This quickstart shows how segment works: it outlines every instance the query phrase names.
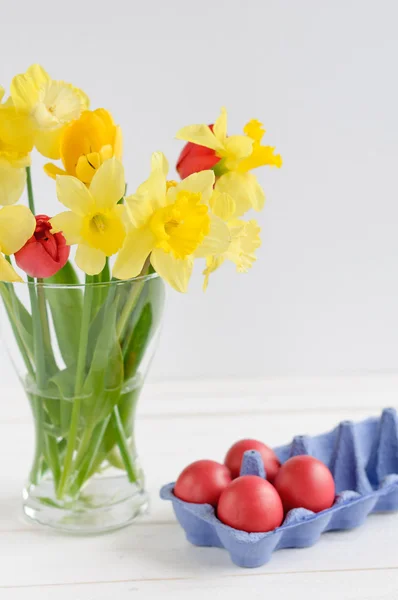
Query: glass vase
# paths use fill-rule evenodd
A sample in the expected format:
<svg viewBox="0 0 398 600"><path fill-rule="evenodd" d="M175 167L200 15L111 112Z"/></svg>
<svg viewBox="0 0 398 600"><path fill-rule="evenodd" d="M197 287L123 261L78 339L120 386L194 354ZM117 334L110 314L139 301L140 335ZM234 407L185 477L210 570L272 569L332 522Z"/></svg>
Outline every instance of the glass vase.
<svg viewBox="0 0 398 600"><path fill-rule="evenodd" d="M128 524L146 509L148 501L144 483L144 475L139 463L134 434L136 405L156 346L164 302L164 283L155 273L127 281L94 282L70 285L46 283L39 280L13 284L0 283L0 291L3 302L2 328L4 340L30 403L35 427L35 448L31 471L23 493L23 509L27 517L42 524L75 533L97 533L118 528Z"/></svg>

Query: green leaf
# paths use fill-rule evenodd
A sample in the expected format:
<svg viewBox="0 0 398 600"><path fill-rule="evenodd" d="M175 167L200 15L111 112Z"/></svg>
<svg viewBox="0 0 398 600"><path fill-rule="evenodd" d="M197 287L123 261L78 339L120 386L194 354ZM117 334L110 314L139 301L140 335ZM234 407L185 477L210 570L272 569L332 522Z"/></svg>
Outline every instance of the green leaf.
<svg viewBox="0 0 398 600"><path fill-rule="evenodd" d="M154 334L157 330L159 321L161 317L164 300L164 287L163 282L159 279L151 279L146 284L144 299L145 303L141 309L138 305L137 307L140 311L138 318L136 318L134 325L123 345L123 354L125 374L125 380L132 378L137 372L145 352Z"/></svg>
<svg viewBox="0 0 398 600"><path fill-rule="evenodd" d="M116 333L116 321L118 302L118 297L111 302L111 296L108 296L105 313L101 328L97 337L88 373L86 377L83 389L83 397L81 414L87 425L91 428L111 413L113 408L119 400L123 382L123 359L119 342Z"/></svg>
<svg viewBox="0 0 398 600"><path fill-rule="evenodd" d="M46 298L49 304L60 351L63 359L67 367L71 365L76 361L79 345L82 314L82 291L79 287L73 288L67 288L53 289L45 287L45 292ZM69 285L76 285L80 283L76 273L69 261L60 271L50 278L46 279L46 283L62 284Z"/></svg>

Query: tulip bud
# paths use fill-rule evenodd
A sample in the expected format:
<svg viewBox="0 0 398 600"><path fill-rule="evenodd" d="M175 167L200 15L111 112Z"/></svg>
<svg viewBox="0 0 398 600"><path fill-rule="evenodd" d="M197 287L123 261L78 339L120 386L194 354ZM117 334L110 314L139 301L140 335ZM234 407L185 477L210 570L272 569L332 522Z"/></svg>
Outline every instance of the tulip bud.
<svg viewBox="0 0 398 600"><path fill-rule="evenodd" d="M68 261L70 250L62 233L51 234L51 228L50 217L43 215L36 215L36 228L33 235L19 251L15 253L16 264L31 277L42 278L47 278L57 273Z"/></svg>
<svg viewBox="0 0 398 600"><path fill-rule="evenodd" d="M177 162L176 168L182 180L194 173L211 169L220 161L220 158L216 155L214 150L189 142L184 147ZM213 126L212 124L208 126L213 131Z"/></svg>

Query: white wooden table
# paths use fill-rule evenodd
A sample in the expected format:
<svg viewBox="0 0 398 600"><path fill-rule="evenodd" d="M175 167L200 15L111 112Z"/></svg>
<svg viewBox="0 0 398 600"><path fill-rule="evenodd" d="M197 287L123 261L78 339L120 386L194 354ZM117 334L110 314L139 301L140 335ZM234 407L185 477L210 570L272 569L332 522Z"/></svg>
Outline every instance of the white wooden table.
<svg viewBox="0 0 398 600"><path fill-rule="evenodd" d="M361 419L379 413L382 406L398 406L398 376L370 376L315 379L270 379L262 381L186 382L148 385L141 399L137 430L139 447L151 497L151 514L128 528L104 536L79 538L59 534L24 522L20 512L20 492L32 458L33 432L27 402L19 390L2 390L0 411L0 600L90 600L151 598L202 599L206 593L211 600L238 597L269 599L398 599L398 514L374 515L361 528L346 532L333 532L323 535L320 542L309 549L277 551L266 566L254 570L240 569L232 564L226 551L193 547L186 542L183 532L175 520L170 504L159 500L158 491L162 484L175 479L181 469L192 460L206 458L221 460L229 445L241 437L257 437L271 445L288 442L294 434L324 432L343 419Z"/></svg>

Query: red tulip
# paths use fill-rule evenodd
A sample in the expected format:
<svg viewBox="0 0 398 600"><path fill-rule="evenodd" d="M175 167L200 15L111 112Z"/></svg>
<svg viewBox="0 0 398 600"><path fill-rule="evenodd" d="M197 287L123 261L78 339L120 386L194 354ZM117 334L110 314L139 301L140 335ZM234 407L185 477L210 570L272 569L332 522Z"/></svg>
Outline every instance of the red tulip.
<svg viewBox="0 0 398 600"><path fill-rule="evenodd" d="M211 169L219 162L220 158L216 155L214 150L189 142L184 147L177 162L176 168L182 180L194 173L209 169ZM208 126L213 131L213 126L212 124Z"/></svg>
<svg viewBox="0 0 398 600"><path fill-rule="evenodd" d="M51 234L51 228L50 217L44 215L36 215L36 228L33 235L19 251L15 253L16 262L19 267L26 272L29 276L39 278L47 278L57 273L68 261L70 250L62 233Z"/></svg>

